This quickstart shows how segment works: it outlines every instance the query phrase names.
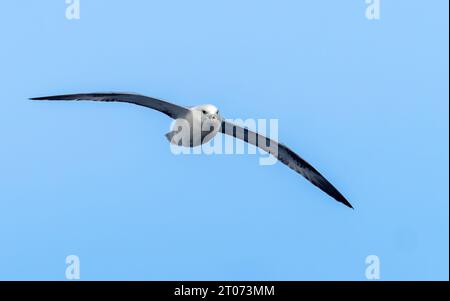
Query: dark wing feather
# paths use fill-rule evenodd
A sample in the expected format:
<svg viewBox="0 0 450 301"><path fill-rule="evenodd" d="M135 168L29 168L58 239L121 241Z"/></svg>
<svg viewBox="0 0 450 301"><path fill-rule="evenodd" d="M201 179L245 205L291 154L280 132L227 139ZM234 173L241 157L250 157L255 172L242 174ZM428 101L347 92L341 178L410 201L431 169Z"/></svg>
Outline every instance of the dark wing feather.
<svg viewBox="0 0 450 301"><path fill-rule="evenodd" d="M246 128L241 127L228 121L223 121L221 129L222 133L235 137L258 147L271 154L283 163L298 173L302 175L309 181L316 186L339 202L340 202L351 208L354 208L352 206L341 193L312 166L289 148L284 145L259 134Z"/></svg>
<svg viewBox="0 0 450 301"><path fill-rule="evenodd" d="M33 100L73 100L77 101L82 100L101 101L108 102L125 102L147 107L153 109L157 110L165 114L174 119L180 118L185 116L189 109L158 99L154 98L136 94L122 93L87 93L85 94L70 94L64 95L50 96L31 98Z"/></svg>

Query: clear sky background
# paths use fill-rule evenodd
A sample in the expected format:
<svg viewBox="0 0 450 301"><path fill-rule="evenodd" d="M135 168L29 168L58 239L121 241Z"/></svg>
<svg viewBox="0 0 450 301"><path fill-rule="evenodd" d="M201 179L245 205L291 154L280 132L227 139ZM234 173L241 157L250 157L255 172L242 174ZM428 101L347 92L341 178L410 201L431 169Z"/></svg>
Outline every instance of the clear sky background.
<svg viewBox="0 0 450 301"><path fill-rule="evenodd" d="M366 256L373 254L381 259L381 280L448 280L449 274L448 1L381 1L381 19L373 22L365 18L366 1L236 1L133 1L81 0L81 19L68 21L65 17L66 2L62 1L4 1L1 5L0 28L0 279L33 280L65 280L66 255L79 255L82 280L365 280ZM164 136L171 122L165 115L142 107L115 103L31 102L28 97L67 93L98 91L130 91L167 99L182 105L214 103L227 118L279 118L279 139L314 165L352 202L355 211L339 204L283 164L260 166L256 155L208 155L173 156Z"/></svg>

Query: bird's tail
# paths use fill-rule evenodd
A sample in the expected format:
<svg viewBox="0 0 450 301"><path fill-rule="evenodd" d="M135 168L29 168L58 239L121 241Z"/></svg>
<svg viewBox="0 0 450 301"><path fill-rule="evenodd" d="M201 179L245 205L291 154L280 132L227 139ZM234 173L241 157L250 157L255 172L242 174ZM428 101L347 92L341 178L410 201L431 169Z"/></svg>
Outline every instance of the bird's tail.
<svg viewBox="0 0 450 301"><path fill-rule="evenodd" d="M166 133L165 136L169 142L171 142L173 137L175 133L176 132L173 131Z"/></svg>
<svg viewBox="0 0 450 301"><path fill-rule="evenodd" d="M174 137L177 133L176 131L172 131L167 133L166 132L165 136L168 141L172 144L174 144L180 146L182 145L182 141L180 138L179 141L174 141Z"/></svg>

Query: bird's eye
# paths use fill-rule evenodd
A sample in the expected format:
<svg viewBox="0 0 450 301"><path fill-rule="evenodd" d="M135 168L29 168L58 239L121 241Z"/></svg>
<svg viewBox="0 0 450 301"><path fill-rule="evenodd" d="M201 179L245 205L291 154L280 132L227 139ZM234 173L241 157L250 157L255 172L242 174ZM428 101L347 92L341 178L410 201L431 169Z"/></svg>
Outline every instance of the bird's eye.
<svg viewBox="0 0 450 301"><path fill-rule="evenodd" d="M204 110L202 110L203 115L204 114L206 114L208 113Z"/></svg>
<svg viewBox="0 0 450 301"><path fill-rule="evenodd" d="M219 114L219 110L217 110L216 114Z"/></svg>

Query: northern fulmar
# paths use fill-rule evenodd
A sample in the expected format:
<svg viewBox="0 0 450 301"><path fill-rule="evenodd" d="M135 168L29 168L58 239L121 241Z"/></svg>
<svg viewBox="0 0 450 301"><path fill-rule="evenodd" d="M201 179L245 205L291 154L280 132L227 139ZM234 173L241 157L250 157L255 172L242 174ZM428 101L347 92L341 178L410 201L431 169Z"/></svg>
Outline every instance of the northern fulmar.
<svg viewBox="0 0 450 301"><path fill-rule="evenodd" d="M312 166L293 151L286 146L249 129L226 120L221 117L218 108L210 104L196 106L188 108L181 106L159 99L136 94L124 93L84 93L82 94L71 94L30 98L34 100L68 101L75 100L85 100L109 102L122 102L134 104L150 108L159 111L176 120L171 132L166 134L167 139L171 142L182 146L193 147L198 146L207 142L213 138L218 132L235 137L262 149L266 152L272 155L287 166L303 176L309 181L336 200L351 208L354 208L341 193ZM187 124L190 128L189 137L176 137L180 132L178 130L182 124ZM200 135L195 135L193 128L201 128Z"/></svg>

